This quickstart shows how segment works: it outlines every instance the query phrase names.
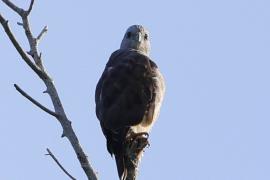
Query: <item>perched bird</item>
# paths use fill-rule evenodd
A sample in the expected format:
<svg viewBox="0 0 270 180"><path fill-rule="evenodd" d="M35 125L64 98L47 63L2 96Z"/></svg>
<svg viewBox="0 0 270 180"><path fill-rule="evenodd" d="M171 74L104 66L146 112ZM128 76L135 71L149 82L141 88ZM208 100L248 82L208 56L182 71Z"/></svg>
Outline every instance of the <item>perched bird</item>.
<svg viewBox="0 0 270 180"><path fill-rule="evenodd" d="M163 76L158 69L157 65L149 58L150 48L149 32L142 25L134 25L129 27L124 35L120 48L120 49L112 53L107 63L104 71L97 85L95 94L96 110L97 119L99 119L102 130L107 140L107 149L110 154L115 156L119 178L124 180L127 173L125 159L125 150L128 146L128 142L146 135L146 137L158 116L163 98L165 88Z"/></svg>

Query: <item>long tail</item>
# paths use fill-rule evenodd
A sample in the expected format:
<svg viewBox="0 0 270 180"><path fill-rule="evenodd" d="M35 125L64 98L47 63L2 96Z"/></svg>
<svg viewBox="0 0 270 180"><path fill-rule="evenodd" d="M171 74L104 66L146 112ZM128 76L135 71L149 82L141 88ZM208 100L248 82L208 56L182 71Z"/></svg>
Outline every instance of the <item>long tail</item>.
<svg viewBox="0 0 270 180"><path fill-rule="evenodd" d="M119 155L115 155L116 165L117 165L118 175L120 180L125 180L125 179L127 175L127 169L125 168L125 164L124 155L122 154L117 154Z"/></svg>
<svg viewBox="0 0 270 180"><path fill-rule="evenodd" d="M143 150L148 144L148 139L144 137L140 138L137 137L137 139L131 141L126 144L126 143L122 146L121 150L116 153L115 152L115 157L118 173L119 179L122 180L135 180L137 175L138 167L140 161L143 154Z"/></svg>

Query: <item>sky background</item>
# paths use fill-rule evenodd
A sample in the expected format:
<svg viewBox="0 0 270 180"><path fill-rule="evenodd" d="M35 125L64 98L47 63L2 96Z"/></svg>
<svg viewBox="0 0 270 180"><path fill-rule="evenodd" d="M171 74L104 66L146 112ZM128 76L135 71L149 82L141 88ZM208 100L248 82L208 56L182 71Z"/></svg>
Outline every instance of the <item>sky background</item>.
<svg viewBox="0 0 270 180"><path fill-rule="evenodd" d="M33 32L37 35L44 26L48 24L49 30L40 45L45 66L54 80L66 111L89 159L101 180L118 179L115 163L106 150L105 140L95 114L94 93L96 84L111 53L119 48L124 32L130 25L141 24L149 28L152 45L151 57L157 63L165 77L167 89L160 116L150 135L150 148L146 149L139 171L139 180L154 179L198 180L270 180L270 174L270 20L270 0L264 0L207 0L203 1L199 0L180 1L174 0L160 1L148 0L126 1L122 0L112 1L46 1L36 0L30 19ZM67 139L61 139L62 129L58 122L51 116L40 110L14 90L13 84L17 83L27 92L43 104L51 108L53 107L47 95L42 93L45 89L44 85L22 60L12 45L1 27L0 32L0 112L1 116L0 135L0 180L29 180L68 179L50 157L44 155L48 147L72 175L81 180L86 179L84 174ZM29 50L22 28L15 24L19 19L17 15L0 2L0 13L8 19L14 33L25 49ZM26 8L29 4L25 1L13 0L20 6Z"/></svg>

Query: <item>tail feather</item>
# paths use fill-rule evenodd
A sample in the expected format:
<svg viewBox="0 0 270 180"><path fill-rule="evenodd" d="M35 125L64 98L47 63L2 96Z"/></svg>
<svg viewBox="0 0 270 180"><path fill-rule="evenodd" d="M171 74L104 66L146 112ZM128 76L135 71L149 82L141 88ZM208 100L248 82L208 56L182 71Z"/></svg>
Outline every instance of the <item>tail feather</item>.
<svg viewBox="0 0 270 180"><path fill-rule="evenodd" d="M119 178L120 180L125 179L126 173L124 160L124 156L120 154L116 155L115 154L115 159L117 167L118 173Z"/></svg>

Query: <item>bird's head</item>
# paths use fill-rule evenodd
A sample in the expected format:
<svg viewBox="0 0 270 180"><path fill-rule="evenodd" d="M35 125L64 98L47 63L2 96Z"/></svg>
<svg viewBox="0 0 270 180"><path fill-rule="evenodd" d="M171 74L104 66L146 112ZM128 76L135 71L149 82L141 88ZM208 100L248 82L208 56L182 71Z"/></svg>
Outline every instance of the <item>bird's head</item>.
<svg viewBox="0 0 270 180"><path fill-rule="evenodd" d="M123 49L134 49L139 51L148 56L150 52L150 44L149 33L147 29L140 25L131 25L127 30L123 38L120 48Z"/></svg>

